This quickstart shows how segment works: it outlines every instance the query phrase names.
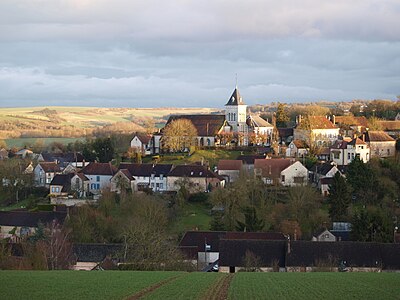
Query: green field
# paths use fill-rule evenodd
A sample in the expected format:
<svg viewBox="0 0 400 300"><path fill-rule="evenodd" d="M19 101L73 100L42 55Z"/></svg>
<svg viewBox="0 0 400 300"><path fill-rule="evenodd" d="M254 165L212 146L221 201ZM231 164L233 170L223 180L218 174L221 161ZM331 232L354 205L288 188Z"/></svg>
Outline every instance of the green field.
<svg viewBox="0 0 400 300"><path fill-rule="evenodd" d="M40 145L46 146L54 142L60 143L66 145L70 143L73 143L78 140L84 141L84 138L18 138L14 139L6 139L4 140L8 148L16 147L17 148L21 148L27 146L31 146L39 144Z"/></svg>
<svg viewBox="0 0 400 300"><path fill-rule="evenodd" d="M224 299L223 294L228 295L228 299L375 299L400 299L400 273L237 273L231 277L226 274L216 273L153 272L107 271L94 271L90 272L80 271L0 271L0 299L129 299L132 295L132 299Z"/></svg>

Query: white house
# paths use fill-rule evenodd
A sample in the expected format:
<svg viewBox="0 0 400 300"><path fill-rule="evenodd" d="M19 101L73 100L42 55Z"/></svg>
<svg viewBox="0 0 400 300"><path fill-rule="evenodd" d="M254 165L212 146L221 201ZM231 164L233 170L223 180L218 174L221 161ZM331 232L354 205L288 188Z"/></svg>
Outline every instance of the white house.
<svg viewBox="0 0 400 300"><path fill-rule="evenodd" d="M290 159L256 159L254 165L254 171L255 175L261 178L266 184L275 185L280 184L286 186L290 186L303 185L307 183L308 179L308 172L307 168L302 165L299 161L293 161Z"/></svg>
<svg viewBox="0 0 400 300"><path fill-rule="evenodd" d="M77 196L80 198L84 198L87 197L90 189L90 180L82 173L76 173L71 179L71 190L77 192Z"/></svg>
<svg viewBox="0 0 400 300"><path fill-rule="evenodd" d="M314 175L314 181L317 185L323 195L326 196L329 194L329 185L331 185L333 181L333 178L338 171L341 175L341 173L337 167L336 163L334 162L327 162L323 164L321 164L316 166L316 169Z"/></svg>
<svg viewBox="0 0 400 300"><path fill-rule="evenodd" d="M133 151L139 152L143 154L150 154L151 152L151 147L150 142L152 138L152 136L150 135L137 133L133 138L130 143L130 147L135 150Z"/></svg>
<svg viewBox="0 0 400 300"><path fill-rule="evenodd" d="M243 171L243 164L242 160L219 160L217 168L217 174L225 178L227 183L235 182L239 177L241 172Z"/></svg>
<svg viewBox="0 0 400 300"><path fill-rule="evenodd" d="M286 156L289 157L303 157L307 155L309 149L305 142L301 140L293 140L288 146L288 147L286 150Z"/></svg>
<svg viewBox="0 0 400 300"><path fill-rule="evenodd" d="M334 143L338 138L340 129L333 124L329 119L324 116L305 116L307 117L297 116L297 124L294 130L294 140L300 140L304 141L309 145L324 146L328 146Z"/></svg>
<svg viewBox="0 0 400 300"><path fill-rule="evenodd" d="M45 187L49 187L50 184L56 174L60 174L61 173L61 169L60 168L56 163L52 162L40 162L34 169L34 178L35 184L36 186Z"/></svg>
<svg viewBox="0 0 400 300"><path fill-rule="evenodd" d="M357 155L363 162L368 162L370 158L370 148L368 144L359 138L355 138L351 140L342 140L338 141L333 145L332 145L330 149L331 157L331 161L340 166L345 166L351 163Z"/></svg>
<svg viewBox="0 0 400 300"><path fill-rule="evenodd" d="M369 145L371 157L378 157L382 158L395 156L396 148L395 149L396 144L396 140L391 137L383 131L367 131L365 134L365 142Z"/></svg>
<svg viewBox="0 0 400 300"><path fill-rule="evenodd" d="M102 190L110 188L111 184L110 180L114 176L118 169L110 163L101 163L91 162L78 173L84 174L89 180L89 191L94 194L100 194Z"/></svg>

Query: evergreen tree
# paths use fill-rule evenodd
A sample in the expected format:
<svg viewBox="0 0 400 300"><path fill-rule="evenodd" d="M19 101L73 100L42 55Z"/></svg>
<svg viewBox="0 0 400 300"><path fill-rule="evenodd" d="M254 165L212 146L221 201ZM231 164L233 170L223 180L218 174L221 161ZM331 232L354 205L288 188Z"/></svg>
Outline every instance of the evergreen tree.
<svg viewBox="0 0 400 300"><path fill-rule="evenodd" d="M333 183L329 187L329 194L328 198L329 208L329 214L332 221L339 221L346 217L348 208L351 202L351 191L349 186L344 177L342 177L340 173L336 172L335 176L333 178Z"/></svg>
<svg viewBox="0 0 400 300"><path fill-rule="evenodd" d="M210 230L215 231L222 231L226 230L226 226L225 226L223 218L223 214L220 212L216 212L213 216L211 221L210 224Z"/></svg>
<svg viewBox="0 0 400 300"><path fill-rule="evenodd" d="M247 207L243 209L245 220L244 222L238 221L237 222L236 230L241 231L255 232L262 231L265 226L265 221L257 217L257 215L255 207Z"/></svg>
<svg viewBox="0 0 400 300"><path fill-rule="evenodd" d="M377 182L375 174L368 164L364 163L357 155L348 166L348 169L346 174L347 180L351 186L358 202L365 204L376 204L378 199L378 195Z"/></svg>
<svg viewBox="0 0 400 300"><path fill-rule="evenodd" d="M287 124L289 121L290 120L288 115L286 111L286 105L282 103L279 103L277 108L276 115L276 126L279 127L285 127L289 124Z"/></svg>
<svg viewBox="0 0 400 300"><path fill-rule="evenodd" d="M352 225L351 236L352 240L367 242L391 242L393 238L393 229L389 214L381 209L375 207L371 207L367 209L362 209L354 213L352 220Z"/></svg>

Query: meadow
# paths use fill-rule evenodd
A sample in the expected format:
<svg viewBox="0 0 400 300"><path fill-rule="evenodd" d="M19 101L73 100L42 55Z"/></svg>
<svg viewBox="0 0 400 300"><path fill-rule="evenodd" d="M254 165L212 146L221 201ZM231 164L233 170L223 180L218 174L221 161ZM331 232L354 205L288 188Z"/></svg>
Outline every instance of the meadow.
<svg viewBox="0 0 400 300"><path fill-rule="evenodd" d="M399 299L400 291L400 274L396 273L247 273L225 274L218 273L152 272L117 271L94 271L90 272L82 271L0 271L0 290L2 299L227 299L281 299Z"/></svg>

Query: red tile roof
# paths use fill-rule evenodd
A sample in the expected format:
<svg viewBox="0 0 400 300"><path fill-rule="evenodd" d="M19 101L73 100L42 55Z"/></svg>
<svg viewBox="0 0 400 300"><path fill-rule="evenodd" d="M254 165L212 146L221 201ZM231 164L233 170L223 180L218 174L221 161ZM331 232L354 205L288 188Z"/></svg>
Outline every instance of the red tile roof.
<svg viewBox="0 0 400 300"><path fill-rule="evenodd" d="M365 141L368 142L391 142L396 141L386 133L383 131L367 131L365 135Z"/></svg>
<svg viewBox="0 0 400 300"><path fill-rule="evenodd" d="M254 169L260 169L263 177L274 178L279 178L282 171L291 165L291 160L289 159L256 159L254 165Z"/></svg>
<svg viewBox="0 0 400 300"><path fill-rule="evenodd" d="M220 160L218 163L218 167L217 165L218 170L236 170L240 171L242 168L243 163L242 160Z"/></svg>
<svg viewBox="0 0 400 300"><path fill-rule="evenodd" d="M369 123L366 117L362 116L358 117L352 116L336 116L335 118L335 122L338 124L358 126L367 127L369 127Z"/></svg>
<svg viewBox="0 0 400 300"><path fill-rule="evenodd" d="M378 121L378 123L382 128L382 130L387 131L395 131L400 130L400 121Z"/></svg>
<svg viewBox="0 0 400 300"><path fill-rule="evenodd" d="M61 171L60 167L54 162L41 162L39 164L46 173L59 172Z"/></svg>
<svg viewBox="0 0 400 300"><path fill-rule="evenodd" d="M333 123L324 116L307 116L303 118L301 122L297 127L299 129L333 129L337 128Z"/></svg>

